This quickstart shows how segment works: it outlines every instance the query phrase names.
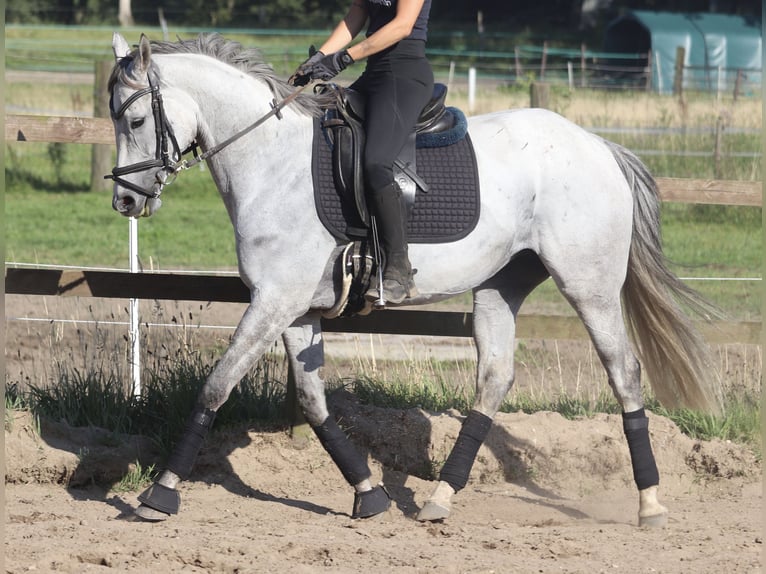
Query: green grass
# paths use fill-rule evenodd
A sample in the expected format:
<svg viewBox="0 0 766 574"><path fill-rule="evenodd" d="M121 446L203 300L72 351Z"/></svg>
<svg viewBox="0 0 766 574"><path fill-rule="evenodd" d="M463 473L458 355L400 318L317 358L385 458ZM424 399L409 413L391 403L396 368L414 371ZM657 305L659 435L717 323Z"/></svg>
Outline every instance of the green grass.
<svg viewBox="0 0 766 574"><path fill-rule="evenodd" d="M180 435L195 404L198 393L213 368L214 357L204 358L190 349L180 348L167 354L153 354L145 370L147 376L143 380L141 397L135 398L118 367L106 360L108 353L102 352L105 361L82 371L61 362L56 365L50 384L38 385L29 383L20 391L18 384L6 384L6 409L29 409L35 416L63 422L76 427L94 426L114 432L116 442L119 435L143 435L149 437L166 455ZM245 423L262 428L285 424L285 376L282 359L267 354L234 389L225 405L218 410L215 428L221 430ZM6 427L10 421L6 415Z"/></svg>
<svg viewBox="0 0 766 574"><path fill-rule="evenodd" d="M81 167L90 163L90 146L72 145L66 147L63 164L58 171L51 161L47 144L9 144L7 148L5 212L6 259L12 261L65 265L121 267L128 267L128 220L118 215L111 207L111 193L89 193L89 172ZM141 219L139 223L139 256L145 269L156 268L236 269L233 230L222 201L207 171L194 169L186 172L163 193L163 207L154 217Z"/></svg>
<svg viewBox="0 0 766 574"><path fill-rule="evenodd" d="M149 486L156 477L158 473L155 469L155 465L151 465L145 468L141 466L140 462L136 460L131 466L128 472L121 478L119 482L112 487L112 491L119 493L134 492L141 490Z"/></svg>

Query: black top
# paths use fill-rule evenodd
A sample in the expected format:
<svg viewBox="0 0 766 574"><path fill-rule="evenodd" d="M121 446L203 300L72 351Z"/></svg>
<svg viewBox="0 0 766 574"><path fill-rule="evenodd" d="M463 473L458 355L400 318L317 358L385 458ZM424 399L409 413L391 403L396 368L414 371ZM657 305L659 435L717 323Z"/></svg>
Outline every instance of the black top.
<svg viewBox="0 0 766 574"><path fill-rule="evenodd" d="M369 16L369 24L367 32L368 37L394 19L397 8L397 0L367 0ZM407 38L426 41L429 15L431 4L431 0L424 0L424 3L415 23L412 32Z"/></svg>

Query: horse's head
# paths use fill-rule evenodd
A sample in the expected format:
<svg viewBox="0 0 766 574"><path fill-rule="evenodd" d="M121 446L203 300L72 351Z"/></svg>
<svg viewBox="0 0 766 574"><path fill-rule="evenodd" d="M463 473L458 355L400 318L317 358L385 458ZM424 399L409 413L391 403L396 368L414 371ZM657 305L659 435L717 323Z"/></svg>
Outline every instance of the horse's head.
<svg viewBox="0 0 766 574"><path fill-rule="evenodd" d="M142 35L138 48L133 52L122 35L114 33L113 48L116 64L109 82L111 114L115 129L117 150L117 165L107 177L114 180L113 208L125 216L150 216L161 206L160 195L164 187L174 179L184 149L193 144L196 131L193 111L182 102L182 93L168 87L160 79L157 66L152 61L152 53L150 41ZM167 89L165 93L160 92L160 86Z"/></svg>

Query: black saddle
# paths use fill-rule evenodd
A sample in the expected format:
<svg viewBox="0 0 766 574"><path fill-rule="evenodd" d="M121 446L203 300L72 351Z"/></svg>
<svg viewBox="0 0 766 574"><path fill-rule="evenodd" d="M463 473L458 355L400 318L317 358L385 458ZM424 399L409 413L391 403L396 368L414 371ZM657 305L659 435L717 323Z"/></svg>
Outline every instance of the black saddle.
<svg viewBox="0 0 766 574"><path fill-rule="evenodd" d="M370 227L370 217L366 202L363 167L363 157L366 134L363 126L365 115L365 99L361 93L333 84L323 84L317 88L323 93L333 93L336 105L326 110L321 125L332 149L333 178L337 191L347 198L353 198L362 223L365 228ZM402 191L408 211L411 215L417 191L429 192L429 184L417 173L416 148L421 147L437 147L449 145L465 137L467 130L467 124L459 111L445 106L447 91L446 85L436 83L431 98L421 112L415 128L394 164L395 180Z"/></svg>

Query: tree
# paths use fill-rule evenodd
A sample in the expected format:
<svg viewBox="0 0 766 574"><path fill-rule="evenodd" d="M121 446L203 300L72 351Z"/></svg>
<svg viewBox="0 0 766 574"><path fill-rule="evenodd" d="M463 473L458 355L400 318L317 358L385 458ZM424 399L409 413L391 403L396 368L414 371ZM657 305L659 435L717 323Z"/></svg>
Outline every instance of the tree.
<svg viewBox="0 0 766 574"><path fill-rule="evenodd" d="M131 0L119 0L118 20L121 26L125 27L134 25L134 21L132 13Z"/></svg>

